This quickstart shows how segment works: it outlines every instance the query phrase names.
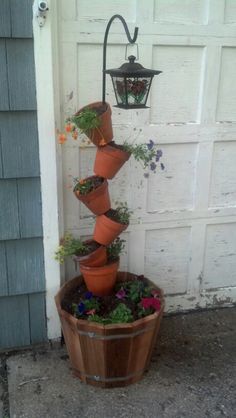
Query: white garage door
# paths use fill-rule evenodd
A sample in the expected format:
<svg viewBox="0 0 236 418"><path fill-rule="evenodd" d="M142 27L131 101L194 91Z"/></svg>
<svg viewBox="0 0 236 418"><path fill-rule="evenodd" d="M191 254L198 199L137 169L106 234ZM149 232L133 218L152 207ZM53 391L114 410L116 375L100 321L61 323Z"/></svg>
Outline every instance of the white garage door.
<svg viewBox="0 0 236 418"><path fill-rule="evenodd" d="M62 120L84 105L101 99L102 61L102 49L104 33L109 18L114 14L120 14L126 19L132 35L135 26L140 27L138 37L140 61L146 67L162 70L163 74L155 78L149 100L150 110L128 111L113 108L113 119L115 138L117 142L136 139L137 143L146 142L151 138L163 151L163 161L165 169L144 179L142 168L131 158L110 185L112 200L126 201L134 211L131 224L124 236L126 240L126 252L122 258L122 269L145 275L161 286L167 295L167 311L175 311L200 307L226 305L236 301L236 109L236 1L230 0L61 0L59 15L61 103L63 107ZM95 150L93 146L80 147L78 143L72 140L63 145L64 208L65 229L83 237L93 234L94 219L83 205L79 204L69 187L72 177L85 177L92 173ZM120 21L115 21L110 30L107 63L108 68L117 67L124 63L126 38ZM115 105L115 99L110 80L107 80L107 101ZM74 275L72 263L67 266L67 277Z"/></svg>

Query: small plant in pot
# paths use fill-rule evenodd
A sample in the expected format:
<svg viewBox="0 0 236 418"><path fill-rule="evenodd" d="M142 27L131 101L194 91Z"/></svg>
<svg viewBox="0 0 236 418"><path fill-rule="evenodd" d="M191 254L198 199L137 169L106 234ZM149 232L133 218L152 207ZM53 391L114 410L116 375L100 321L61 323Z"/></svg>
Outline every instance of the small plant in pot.
<svg viewBox="0 0 236 418"><path fill-rule="evenodd" d="M144 169L149 169L153 172L155 172L162 156L162 150L158 149L155 149L154 141L150 140L148 143L142 144L130 144L126 141L121 145L117 144L113 141L107 145L98 147L95 160L94 167L94 173L108 179L112 179L123 165L130 157L132 155L136 161L140 162ZM159 163L162 170L164 169L163 163Z"/></svg>
<svg viewBox="0 0 236 418"><path fill-rule="evenodd" d="M110 294L116 282L117 273L119 266L120 255L124 248L124 240L118 238L110 244L107 248L107 262L104 266L98 267L91 267L80 265L80 270L86 284L88 290L92 292L97 296L105 296Z"/></svg>
<svg viewBox="0 0 236 418"><path fill-rule="evenodd" d="M58 136L59 143L63 144L67 138L67 134L71 134L72 138L76 140L79 136L80 133L85 134L96 146L108 144L112 140L113 136L112 124L111 119L111 108L109 104L100 102L96 102L88 105L79 110L76 114L66 119L65 133L59 133L59 138Z"/></svg>
<svg viewBox="0 0 236 418"><path fill-rule="evenodd" d="M96 215L100 215L108 211L111 206L107 180L97 175L80 180L77 178L74 179L75 184L74 189L74 193L78 200L82 201L86 205L90 211Z"/></svg>
<svg viewBox="0 0 236 418"><path fill-rule="evenodd" d="M63 239L61 239L60 244L55 254L55 259L62 264L67 257L71 257L75 263L79 263L81 265L95 267L103 266L107 261L107 252L105 247L91 239L91 240L82 241L78 238L73 237L71 233L66 233Z"/></svg>
<svg viewBox="0 0 236 418"><path fill-rule="evenodd" d="M109 245L119 235L128 227L129 223L130 217L133 212L128 208L127 203L120 203L116 202L118 203L116 209L109 209L104 215L97 216L94 231L93 239L103 245Z"/></svg>

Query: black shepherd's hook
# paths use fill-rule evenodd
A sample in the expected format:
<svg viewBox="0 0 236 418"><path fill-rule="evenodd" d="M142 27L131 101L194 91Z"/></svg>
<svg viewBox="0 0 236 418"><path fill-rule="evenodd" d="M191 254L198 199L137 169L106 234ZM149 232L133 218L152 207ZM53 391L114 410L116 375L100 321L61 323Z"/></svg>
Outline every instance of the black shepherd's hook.
<svg viewBox="0 0 236 418"><path fill-rule="evenodd" d="M112 16L107 25L104 38L103 49L103 78L102 95L103 103L105 103L105 99L106 81L106 76L105 72L106 68L106 58L107 44L107 40L110 27L114 19L119 18L122 23L124 27L128 40L131 44L135 43L138 35L138 27L135 27L133 39L131 37L127 24L125 20L122 16L117 14Z"/></svg>

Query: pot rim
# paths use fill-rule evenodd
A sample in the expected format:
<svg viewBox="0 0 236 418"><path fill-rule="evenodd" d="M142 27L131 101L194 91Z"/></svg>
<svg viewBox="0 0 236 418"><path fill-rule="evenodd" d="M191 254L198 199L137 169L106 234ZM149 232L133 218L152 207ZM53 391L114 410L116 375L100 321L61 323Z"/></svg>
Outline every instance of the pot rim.
<svg viewBox="0 0 236 418"><path fill-rule="evenodd" d="M151 283L160 291L161 299L161 307L160 311L157 311L152 314L146 316L146 317L138 319L135 321L128 323L121 323L104 325L94 322L86 320L76 318L63 309L61 308L61 304L60 295L61 291L66 288L71 281L76 281L79 279L83 280L83 276L77 276L63 284L57 293L54 298L59 314L66 320L73 324L78 330L80 325L82 326L82 330L84 330L84 325L86 324L87 329L91 328L91 331L94 332L95 330L99 331L104 332L104 330L115 329L124 329L128 330L141 325L146 322L147 323L155 319L163 314L165 306L164 293L162 289L154 283ZM128 272L118 271L118 278L117 282L121 281L123 280L119 280L119 276L123 275L125 276Z"/></svg>
<svg viewBox="0 0 236 418"><path fill-rule="evenodd" d="M93 178L101 178L103 180L101 184L97 187L88 193L84 195L81 195L79 194L80 197L85 197L89 196L94 192L97 190L98 190L103 186L107 184L108 184L107 179L99 175L94 174L94 175L81 179L83 180L87 180ZM76 195L77 194L77 190L75 190L76 185L75 187L74 185L73 191Z"/></svg>
<svg viewBox="0 0 236 418"><path fill-rule="evenodd" d="M100 245L99 246L99 247L93 251L85 255L80 255L82 256L76 255L77 254L72 255L72 259L75 261L79 261L88 257L89 257L97 251L102 247L106 247L104 245L99 243L95 240L92 238L90 239L89 239L83 242L85 244L87 244L91 242L95 242Z"/></svg>
<svg viewBox="0 0 236 418"><path fill-rule="evenodd" d="M92 272L96 270L101 271L103 269L109 267L107 266L111 266L117 264L119 265L120 259L120 257L117 258L117 259L109 263L107 263L103 266L95 267L83 266L85 265L81 266L80 265L80 270L81 268L89 272L90 271Z"/></svg>
<svg viewBox="0 0 236 418"><path fill-rule="evenodd" d="M93 102L86 105L79 109L75 114L76 115L77 115L82 111L87 108L100 107L100 106L105 104L106 105L106 109L100 116L99 114L100 118L105 112L109 111L109 107L111 110L111 107L109 103L107 102L97 101L98 102Z"/></svg>
<svg viewBox="0 0 236 418"><path fill-rule="evenodd" d="M110 150L112 150L112 152L116 151L116 155L113 154L112 157L120 160L125 158L127 161L130 157L131 155L132 154L128 152L118 148L113 147L110 143L107 143L107 144L103 146L98 146L97 148L99 149L96 151L100 151L110 155L109 149ZM123 157L124 158L119 158L119 155L122 155Z"/></svg>
<svg viewBox="0 0 236 418"><path fill-rule="evenodd" d="M103 214L98 216L102 217L103 216L107 219L112 223L116 225L117 225L117 224L122 226L126 228L129 226L129 222L126 224L124 224L120 222L118 222L112 219L106 215L106 213ZM111 207L109 210L112 209Z"/></svg>

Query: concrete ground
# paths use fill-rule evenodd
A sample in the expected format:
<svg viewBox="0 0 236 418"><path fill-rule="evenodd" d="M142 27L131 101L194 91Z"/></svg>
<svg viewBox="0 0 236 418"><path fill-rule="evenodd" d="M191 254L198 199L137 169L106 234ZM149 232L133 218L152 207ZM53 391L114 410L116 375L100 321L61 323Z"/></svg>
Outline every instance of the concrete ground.
<svg viewBox="0 0 236 418"><path fill-rule="evenodd" d="M168 317L163 320L160 338L154 352L149 371L140 382L124 388L110 389L95 388L82 383L71 375L69 364L65 349L57 346L36 348L28 351L2 355L0 359L0 418L67 418L173 418L236 417L236 308L224 309L193 313Z"/></svg>

